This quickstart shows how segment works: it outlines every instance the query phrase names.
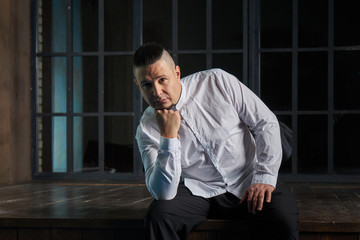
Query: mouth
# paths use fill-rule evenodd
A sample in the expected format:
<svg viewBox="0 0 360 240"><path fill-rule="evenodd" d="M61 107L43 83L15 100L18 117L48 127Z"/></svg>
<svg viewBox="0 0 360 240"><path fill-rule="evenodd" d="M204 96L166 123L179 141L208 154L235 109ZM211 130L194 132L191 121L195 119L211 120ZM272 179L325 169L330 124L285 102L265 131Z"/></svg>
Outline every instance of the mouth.
<svg viewBox="0 0 360 240"><path fill-rule="evenodd" d="M163 99L160 99L153 102L153 106L156 108L162 107L163 109L163 106L170 100L167 98Z"/></svg>
<svg viewBox="0 0 360 240"><path fill-rule="evenodd" d="M154 101L154 105L160 105L165 104L168 100L166 97L165 99L161 99Z"/></svg>

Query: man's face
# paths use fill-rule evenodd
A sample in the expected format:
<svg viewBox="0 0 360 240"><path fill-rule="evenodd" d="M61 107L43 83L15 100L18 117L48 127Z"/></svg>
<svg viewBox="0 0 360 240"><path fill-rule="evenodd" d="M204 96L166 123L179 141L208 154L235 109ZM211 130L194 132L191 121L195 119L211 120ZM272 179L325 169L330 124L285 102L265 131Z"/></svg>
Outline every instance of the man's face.
<svg viewBox="0 0 360 240"><path fill-rule="evenodd" d="M153 64L143 67L139 67L135 69L135 77L134 81L139 88L144 99L149 105L155 109L169 109L178 102L181 93L180 74L180 68L176 65L173 69L170 63L166 62L163 57Z"/></svg>

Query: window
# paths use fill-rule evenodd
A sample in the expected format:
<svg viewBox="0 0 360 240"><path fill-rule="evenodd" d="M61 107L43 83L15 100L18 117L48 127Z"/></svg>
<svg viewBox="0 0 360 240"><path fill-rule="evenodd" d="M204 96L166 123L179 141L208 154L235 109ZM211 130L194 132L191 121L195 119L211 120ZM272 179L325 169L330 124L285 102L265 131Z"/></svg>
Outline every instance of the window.
<svg viewBox="0 0 360 240"><path fill-rule="evenodd" d="M136 111L138 107L140 96L134 89L132 71L132 57L135 43L139 38L140 34L134 31L133 23L138 20L133 15L134 4L131 0L124 1L70 0L53 0L49 1L40 0L36 2L36 35L34 67L35 77L33 85L36 92L33 99L34 123L33 133L36 137L36 144L33 154L34 163L33 172L34 177L93 179L91 178L116 179L134 179L143 173L137 150L133 147L134 141L135 122L140 118L140 110Z"/></svg>
<svg viewBox="0 0 360 240"><path fill-rule="evenodd" d="M233 74L252 89L277 115L279 119L293 130L293 157L281 169L282 175L297 178L304 175L325 178L335 175L349 177L360 172L360 165L353 150L360 137L360 133L355 126L360 116L360 103L356 92L359 87L360 32L355 0L352 7L339 1L329 0L312 1L308 0L241 1L221 0L174 0L170 1L156 0L149 1L137 0L33 0L32 27L33 72L32 79L33 93L32 97L33 173L34 178L87 179L122 179L133 180L143 176L142 163L133 137L143 109L147 107L133 83L132 68L132 56L136 48L143 42L155 41L163 44L171 53L185 76L194 72L210 68L221 68Z"/></svg>
<svg viewBox="0 0 360 240"><path fill-rule="evenodd" d="M353 174L360 174L360 164L355 155L354 143L360 141L359 132L356 122L359 118L360 101L355 92L359 89L360 43L360 30L355 25L359 24L359 20L356 16L356 1L350 1L348 5L341 1L327 0L312 1L308 0L296 0L290 1L284 0L268 1L262 0L261 5L261 18L260 31L261 35L260 52L261 67L260 72L261 97L280 119L293 129L293 151L292 160L282 167L282 172L297 175L316 175L326 179L332 178L336 175L348 174L345 179L355 179Z"/></svg>

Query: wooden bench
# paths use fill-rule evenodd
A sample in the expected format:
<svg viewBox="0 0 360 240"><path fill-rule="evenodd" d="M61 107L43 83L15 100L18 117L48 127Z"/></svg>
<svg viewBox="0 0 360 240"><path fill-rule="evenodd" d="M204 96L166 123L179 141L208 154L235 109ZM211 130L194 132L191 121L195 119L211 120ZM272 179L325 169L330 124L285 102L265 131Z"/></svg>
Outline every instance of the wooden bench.
<svg viewBox="0 0 360 240"><path fill-rule="evenodd" d="M295 196L299 209L299 222L300 240L360 240L360 184L308 183L293 183L288 184ZM225 240L237 239L241 233L237 229L238 224L234 221L216 220L208 219L191 234L190 240L208 239Z"/></svg>
<svg viewBox="0 0 360 240"><path fill-rule="evenodd" d="M93 183L36 183L32 183L0 187L0 240L20 240L27 239L46 240L64 239L68 240L109 239L144 239L145 235L143 224L143 218L152 199L143 184ZM346 184L293 183L289 184L295 195L299 208L300 218L299 227L301 240L339 240L360 240L360 184ZM189 240L200 240L204 239L219 240L225 240L238 239L239 232L236 221L214 220L208 219L192 232Z"/></svg>

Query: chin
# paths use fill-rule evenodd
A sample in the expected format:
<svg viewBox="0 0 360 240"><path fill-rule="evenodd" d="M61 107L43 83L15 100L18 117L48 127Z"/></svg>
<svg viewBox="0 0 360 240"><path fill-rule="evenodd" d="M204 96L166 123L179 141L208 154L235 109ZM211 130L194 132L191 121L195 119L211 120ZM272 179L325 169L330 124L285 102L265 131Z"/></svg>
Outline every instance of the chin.
<svg viewBox="0 0 360 240"><path fill-rule="evenodd" d="M156 110L160 110L165 109L165 107L161 105L152 105L150 106Z"/></svg>
<svg viewBox="0 0 360 240"><path fill-rule="evenodd" d="M168 106L164 106L162 105L160 106L154 106L152 107L156 110L161 110L165 109L170 110L172 106L173 105Z"/></svg>

